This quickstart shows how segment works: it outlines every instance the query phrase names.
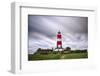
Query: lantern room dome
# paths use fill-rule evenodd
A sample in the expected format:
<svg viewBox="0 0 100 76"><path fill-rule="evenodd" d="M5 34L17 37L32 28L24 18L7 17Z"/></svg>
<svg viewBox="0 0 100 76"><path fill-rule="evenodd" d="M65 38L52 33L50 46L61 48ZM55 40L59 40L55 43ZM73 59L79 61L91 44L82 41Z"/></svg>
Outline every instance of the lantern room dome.
<svg viewBox="0 0 100 76"><path fill-rule="evenodd" d="M58 30L58 34L61 34L60 30L59 32Z"/></svg>

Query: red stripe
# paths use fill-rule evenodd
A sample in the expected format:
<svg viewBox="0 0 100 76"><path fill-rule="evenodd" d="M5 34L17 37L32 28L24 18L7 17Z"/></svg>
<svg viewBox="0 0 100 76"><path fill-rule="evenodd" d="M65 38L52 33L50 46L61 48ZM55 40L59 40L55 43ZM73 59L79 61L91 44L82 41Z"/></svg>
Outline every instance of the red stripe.
<svg viewBox="0 0 100 76"><path fill-rule="evenodd" d="M57 41L57 45L62 45L62 42L61 41Z"/></svg>
<svg viewBox="0 0 100 76"><path fill-rule="evenodd" d="M58 33L57 38L61 38L61 34L59 34Z"/></svg>

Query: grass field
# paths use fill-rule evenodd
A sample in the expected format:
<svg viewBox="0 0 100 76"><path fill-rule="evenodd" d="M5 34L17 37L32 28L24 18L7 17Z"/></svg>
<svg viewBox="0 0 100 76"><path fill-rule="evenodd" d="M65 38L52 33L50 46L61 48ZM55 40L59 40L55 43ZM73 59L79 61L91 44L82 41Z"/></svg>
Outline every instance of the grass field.
<svg viewBox="0 0 100 76"><path fill-rule="evenodd" d="M63 54L59 53L55 54L52 53L48 54L28 54L28 59L29 61L40 60L53 60L57 59L55 60L60 59L77 59L84 58L88 58L88 53L87 52L84 52L80 53L73 53Z"/></svg>

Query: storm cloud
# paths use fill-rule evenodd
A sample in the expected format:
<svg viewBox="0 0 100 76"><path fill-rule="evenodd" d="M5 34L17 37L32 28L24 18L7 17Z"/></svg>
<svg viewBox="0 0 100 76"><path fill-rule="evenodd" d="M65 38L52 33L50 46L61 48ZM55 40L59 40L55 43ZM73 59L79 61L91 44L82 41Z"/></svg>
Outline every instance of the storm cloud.
<svg viewBox="0 0 100 76"><path fill-rule="evenodd" d="M56 46L56 39L57 41L56 36L58 31L60 30L62 34L62 41L64 49L66 47L72 47L70 48L74 50L77 49L87 49L88 47L88 17L83 17L67 16L52 16L48 15L50 16L44 15L45 16L41 15L28 15L28 53L30 53L30 54L35 52L38 48L55 48Z"/></svg>

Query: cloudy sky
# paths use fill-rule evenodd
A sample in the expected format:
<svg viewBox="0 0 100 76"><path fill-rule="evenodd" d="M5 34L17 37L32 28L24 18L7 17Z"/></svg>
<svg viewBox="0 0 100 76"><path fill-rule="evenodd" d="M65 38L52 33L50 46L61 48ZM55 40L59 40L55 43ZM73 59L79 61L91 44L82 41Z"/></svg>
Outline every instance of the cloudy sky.
<svg viewBox="0 0 100 76"><path fill-rule="evenodd" d="M29 15L28 18L28 53L31 54L35 52L38 48L55 48L56 46L56 39L57 41L56 36L58 31L60 30L62 34L62 43L64 44L62 44L64 48L67 47L72 47L70 48L74 50L77 49L87 49L88 47L88 18L86 17L82 17L66 16L50 16L34 15Z"/></svg>

